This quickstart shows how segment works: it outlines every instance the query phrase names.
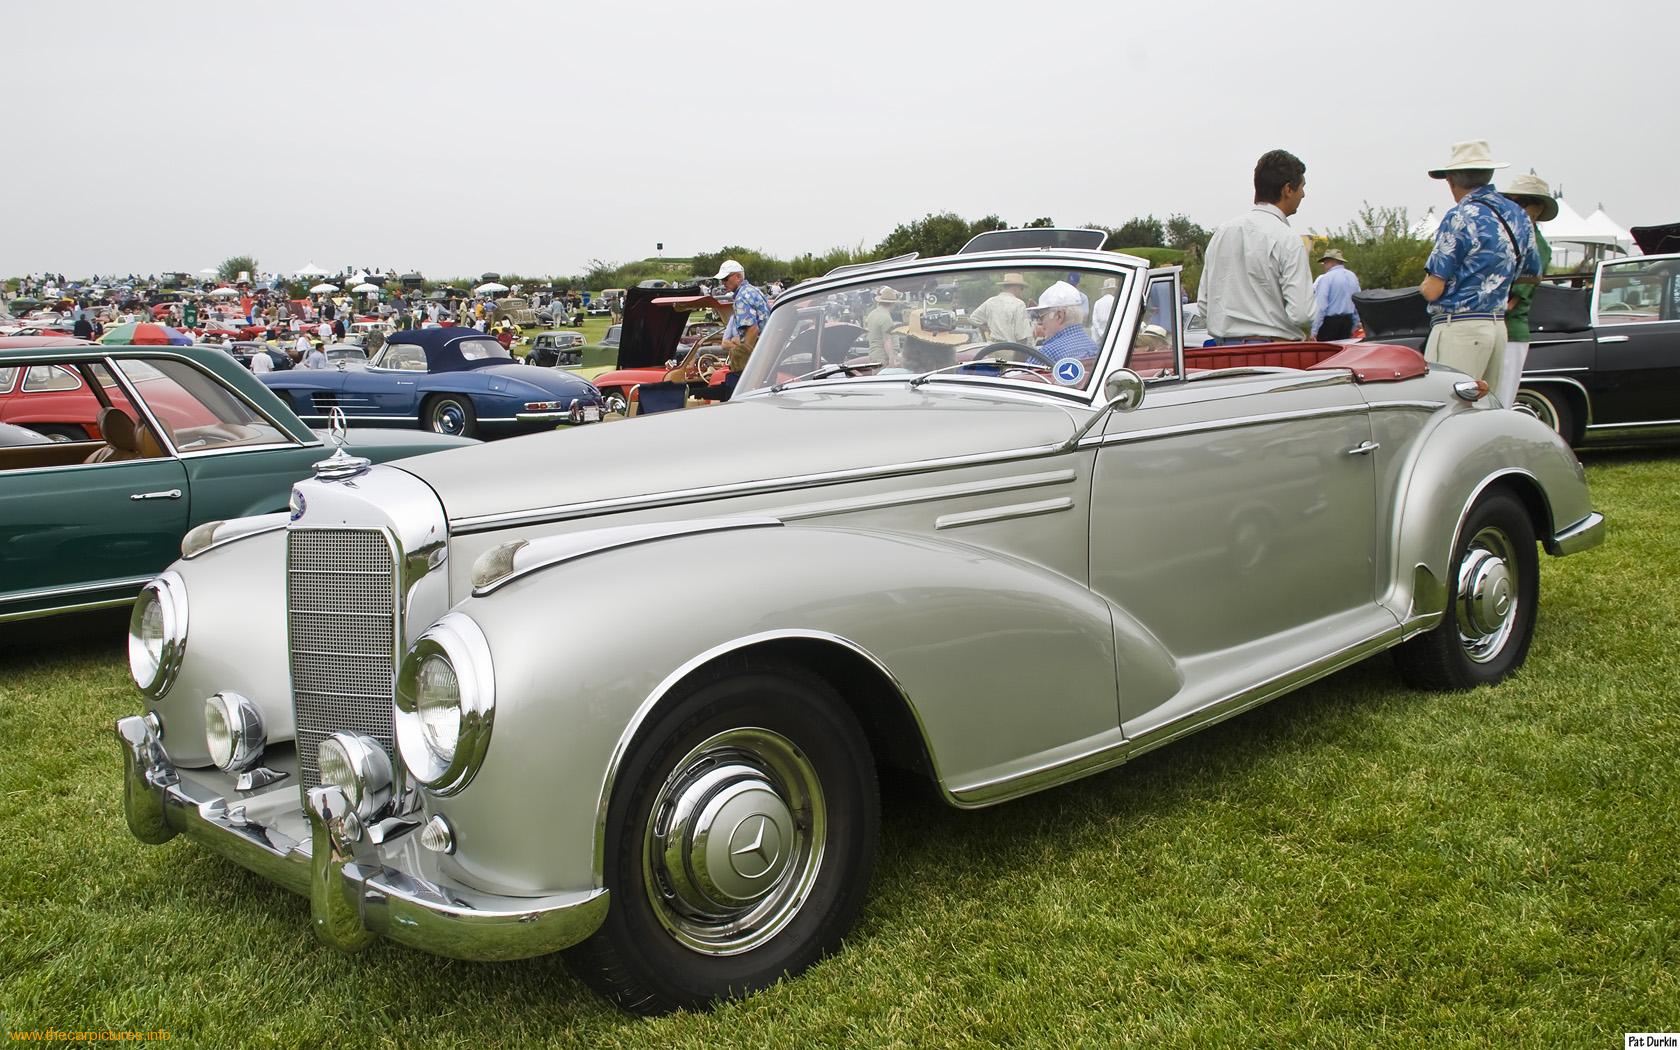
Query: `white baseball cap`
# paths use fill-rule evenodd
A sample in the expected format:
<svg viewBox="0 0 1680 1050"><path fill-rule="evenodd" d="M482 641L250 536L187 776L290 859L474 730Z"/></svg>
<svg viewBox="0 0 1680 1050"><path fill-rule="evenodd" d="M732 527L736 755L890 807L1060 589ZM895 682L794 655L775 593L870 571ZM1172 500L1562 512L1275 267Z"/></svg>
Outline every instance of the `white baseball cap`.
<svg viewBox="0 0 1680 1050"><path fill-rule="evenodd" d="M1083 307L1084 300L1076 289L1066 281L1058 281L1048 287L1038 296L1037 305L1029 308L1029 313L1071 307Z"/></svg>
<svg viewBox="0 0 1680 1050"><path fill-rule="evenodd" d="M741 263L732 259L726 260L721 264L720 269L713 279L716 280L722 280L732 274L740 274L744 275L745 271Z"/></svg>

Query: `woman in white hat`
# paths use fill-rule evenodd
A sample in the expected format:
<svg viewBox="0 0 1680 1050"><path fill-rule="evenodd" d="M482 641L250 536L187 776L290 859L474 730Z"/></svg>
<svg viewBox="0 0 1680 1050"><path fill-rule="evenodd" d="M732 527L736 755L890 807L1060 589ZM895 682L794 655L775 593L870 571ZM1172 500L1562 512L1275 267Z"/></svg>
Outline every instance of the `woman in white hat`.
<svg viewBox="0 0 1680 1050"><path fill-rule="evenodd" d="M1506 314L1507 342L1499 375L1499 384L1495 392L1506 407L1515 407L1515 400L1531 337L1529 317L1534 285L1520 283L1513 288L1511 305ZM1559 207L1547 184L1533 173L1514 178L1502 195L1522 207L1530 220L1535 244L1540 256L1542 275L1550 268L1551 249L1539 229L1539 224L1556 218Z"/></svg>

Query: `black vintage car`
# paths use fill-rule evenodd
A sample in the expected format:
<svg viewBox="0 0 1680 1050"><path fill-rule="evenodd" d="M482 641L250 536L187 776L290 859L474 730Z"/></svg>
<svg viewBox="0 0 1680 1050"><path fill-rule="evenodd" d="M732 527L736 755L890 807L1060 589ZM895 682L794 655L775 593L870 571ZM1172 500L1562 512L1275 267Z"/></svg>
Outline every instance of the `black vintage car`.
<svg viewBox="0 0 1680 1050"><path fill-rule="evenodd" d="M1576 446L1680 439L1680 253L1612 259L1597 264L1590 286L1577 288L1545 283L1536 287L1531 312L1531 343L1514 407L1534 414ZM1429 331L1423 298L1413 290L1379 290L1355 296L1367 340L1422 347Z"/></svg>

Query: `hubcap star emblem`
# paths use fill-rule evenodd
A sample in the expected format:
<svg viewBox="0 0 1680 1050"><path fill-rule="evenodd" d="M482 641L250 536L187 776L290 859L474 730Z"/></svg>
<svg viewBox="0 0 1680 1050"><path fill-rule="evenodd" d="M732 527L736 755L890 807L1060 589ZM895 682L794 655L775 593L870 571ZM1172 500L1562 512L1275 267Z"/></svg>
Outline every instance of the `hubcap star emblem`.
<svg viewBox="0 0 1680 1050"><path fill-rule="evenodd" d="M768 817L761 814L747 817L736 829L731 841L740 841L749 824L756 820L756 825L752 830L750 839L743 844L730 849L731 862L738 874L746 878L756 878L762 876L772 868L780 853L779 842L766 843L766 835L775 832Z"/></svg>

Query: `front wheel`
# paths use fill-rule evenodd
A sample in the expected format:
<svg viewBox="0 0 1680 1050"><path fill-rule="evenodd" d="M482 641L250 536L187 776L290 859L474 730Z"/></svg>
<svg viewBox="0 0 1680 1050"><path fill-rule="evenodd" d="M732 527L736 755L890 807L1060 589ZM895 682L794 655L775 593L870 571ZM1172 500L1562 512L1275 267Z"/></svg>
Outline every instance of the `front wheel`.
<svg viewBox="0 0 1680 1050"><path fill-rule="evenodd" d="M606 826L605 882L611 893L611 910L599 931L568 954L569 963L582 979L626 1009L644 1013L704 1007L720 999L747 994L802 971L838 947L860 910L873 867L879 820L878 793L870 751L860 727L832 686L794 666L761 665L725 668L666 704L639 735L619 772Z"/></svg>
<svg viewBox="0 0 1680 1050"><path fill-rule="evenodd" d="M1496 492L1479 499L1462 522L1451 565L1449 603L1438 627L1395 648L1396 665L1409 685L1432 690L1460 690L1501 681L1523 664L1532 639L1538 603L1538 559L1534 529L1524 505L1509 492Z"/></svg>
<svg viewBox="0 0 1680 1050"><path fill-rule="evenodd" d="M466 437L476 437L478 429L475 410L470 399L463 395L445 394L435 396L428 401L422 416L423 427L434 433Z"/></svg>

